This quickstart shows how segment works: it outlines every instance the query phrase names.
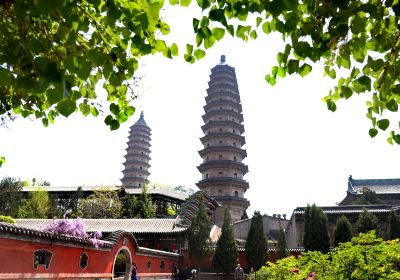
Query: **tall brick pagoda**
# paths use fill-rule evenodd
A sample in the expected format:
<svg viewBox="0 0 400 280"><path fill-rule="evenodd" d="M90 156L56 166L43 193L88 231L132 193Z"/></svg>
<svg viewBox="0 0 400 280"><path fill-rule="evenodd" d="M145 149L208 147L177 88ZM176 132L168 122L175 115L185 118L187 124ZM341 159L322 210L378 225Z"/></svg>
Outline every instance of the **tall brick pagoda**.
<svg viewBox="0 0 400 280"><path fill-rule="evenodd" d="M242 147L245 143L242 109L235 71L234 68L226 64L224 55L222 55L220 63L211 69L211 73L207 91L206 104L204 107L205 113L203 117L204 124L202 128L205 136L200 139L204 147L199 153L204 162L198 166L198 170L202 173L202 180L197 183L198 188L204 191L219 202L223 207L218 207L215 213L215 223L220 226L223 220L224 208L227 207L230 211L233 222L240 220L243 213L249 206L249 201L243 196L250 185L242 178L248 171L248 167L241 162L247 155L246 151Z"/></svg>
<svg viewBox="0 0 400 280"><path fill-rule="evenodd" d="M140 117L135 124L131 126L127 143L128 145L127 150L126 148L127 154L125 155L125 159L123 174L123 178L121 179L122 185L126 187L126 189L135 188L139 188L143 187L146 182L148 177L150 174L148 170L150 167L149 160L150 162L150 152L151 130L144 120L144 115L142 111Z"/></svg>

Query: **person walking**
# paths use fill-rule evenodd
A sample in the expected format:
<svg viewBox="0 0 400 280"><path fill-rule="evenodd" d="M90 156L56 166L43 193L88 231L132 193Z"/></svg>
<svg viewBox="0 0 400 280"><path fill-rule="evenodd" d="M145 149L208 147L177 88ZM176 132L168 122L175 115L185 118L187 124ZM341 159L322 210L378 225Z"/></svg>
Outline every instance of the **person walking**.
<svg viewBox="0 0 400 280"><path fill-rule="evenodd" d="M136 262L132 262L131 271L131 280L138 280L137 275L137 267L135 263Z"/></svg>
<svg viewBox="0 0 400 280"><path fill-rule="evenodd" d="M240 264L241 263L238 263L236 268L235 269L234 279L237 280L244 280L244 272Z"/></svg>
<svg viewBox="0 0 400 280"><path fill-rule="evenodd" d="M176 263L173 264L172 273L172 280L178 280L179 272L179 271L178 267Z"/></svg>

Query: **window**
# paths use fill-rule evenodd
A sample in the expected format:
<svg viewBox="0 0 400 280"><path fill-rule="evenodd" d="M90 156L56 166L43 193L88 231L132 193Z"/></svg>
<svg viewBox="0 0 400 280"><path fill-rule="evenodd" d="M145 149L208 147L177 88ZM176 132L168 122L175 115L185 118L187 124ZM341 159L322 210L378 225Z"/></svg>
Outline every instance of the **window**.
<svg viewBox="0 0 400 280"><path fill-rule="evenodd" d="M79 267L83 270L84 269L88 266L88 255L85 253L83 253L80 257Z"/></svg>
<svg viewBox="0 0 400 280"><path fill-rule="evenodd" d="M210 147L210 143L209 144L208 142L207 147Z"/></svg>
<svg viewBox="0 0 400 280"><path fill-rule="evenodd" d="M222 132L222 128L220 128L219 131Z"/></svg>
<svg viewBox="0 0 400 280"><path fill-rule="evenodd" d="M237 161L237 159L235 155L234 157L234 161Z"/></svg>
<svg viewBox="0 0 400 280"><path fill-rule="evenodd" d="M236 147L236 143L234 141L233 146Z"/></svg>
<svg viewBox="0 0 400 280"><path fill-rule="evenodd" d="M223 172L219 172L219 175L223 175Z"/></svg>
<svg viewBox="0 0 400 280"><path fill-rule="evenodd" d="M219 190L218 193L221 197L222 195L222 190Z"/></svg>
<svg viewBox="0 0 400 280"><path fill-rule="evenodd" d="M139 182L139 187L141 187L141 184Z"/></svg>
<svg viewBox="0 0 400 280"><path fill-rule="evenodd" d="M234 173L234 177L237 178L237 173Z"/></svg>
<svg viewBox="0 0 400 280"><path fill-rule="evenodd" d="M147 263L147 269L150 269L151 267L151 263L150 259Z"/></svg>
<svg viewBox="0 0 400 280"><path fill-rule="evenodd" d="M45 266L46 271L49 268L52 256L52 254L50 251L43 249L42 250L38 250L34 252L34 269L37 269L38 266L41 265Z"/></svg>
<svg viewBox="0 0 400 280"><path fill-rule="evenodd" d="M219 141L219 144L222 144L222 141Z"/></svg>
<svg viewBox="0 0 400 280"><path fill-rule="evenodd" d="M208 162L209 158L208 155L206 159Z"/></svg>
<svg viewBox="0 0 400 280"><path fill-rule="evenodd" d="M236 198L237 196L238 198L238 191L236 191L234 193Z"/></svg>
<svg viewBox="0 0 400 280"><path fill-rule="evenodd" d="M140 166L140 170L142 170L142 166Z"/></svg>
<svg viewBox="0 0 400 280"><path fill-rule="evenodd" d="M209 174L206 174L206 178L208 178Z"/></svg>
<svg viewBox="0 0 400 280"><path fill-rule="evenodd" d="M143 152L140 153L143 155Z"/></svg>
<svg viewBox="0 0 400 280"><path fill-rule="evenodd" d="M222 107L218 108L221 110L222 110Z"/></svg>
<svg viewBox="0 0 400 280"><path fill-rule="evenodd" d="M236 133L234 129L233 131L234 135Z"/></svg>
<svg viewBox="0 0 400 280"><path fill-rule="evenodd" d="M219 120L222 120L222 117L220 117Z"/></svg>
<svg viewBox="0 0 400 280"><path fill-rule="evenodd" d="M219 155L219 159L221 160L222 159L222 155Z"/></svg>

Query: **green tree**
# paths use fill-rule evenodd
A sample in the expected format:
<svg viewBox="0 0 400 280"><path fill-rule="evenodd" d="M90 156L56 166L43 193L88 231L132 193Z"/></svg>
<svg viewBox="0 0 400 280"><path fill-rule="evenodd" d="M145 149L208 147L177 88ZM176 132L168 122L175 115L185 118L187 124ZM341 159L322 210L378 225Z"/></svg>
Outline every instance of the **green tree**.
<svg viewBox="0 0 400 280"><path fill-rule="evenodd" d="M49 211L51 206L51 204L47 190L43 186L38 186L29 192L28 197L19 208L18 213L18 218L34 218L41 219L48 218Z"/></svg>
<svg viewBox="0 0 400 280"><path fill-rule="evenodd" d="M264 232L262 216L259 211L255 211L252 217L250 228L247 237L245 246L245 250L247 261L248 267L252 267L256 270L266 263L268 256L268 245L266 237Z"/></svg>
<svg viewBox="0 0 400 280"><path fill-rule="evenodd" d="M224 218L222 227L221 234L217 242L215 252L212 259L212 265L215 270L220 273L226 274L231 273L234 271L236 263L237 263L238 255L233 233L232 221L231 219L229 210L226 207L224 210Z"/></svg>
<svg viewBox="0 0 400 280"><path fill-rule="evenodd" d="M207 256L209 252L208 248L211 228L211 223L206 211L204 204L204 200L200 199L197 214L192 221L190 226L188 230L188 247L189 255L190 259L197 262L199 268L200 268L200 264L203 259Z"/></svg>
<svg viewBox="0 0 400 280"><path fill-rule="evenodd" d="M0 182L0 214L2 215L16 217L18 212L19 207L22 199L22 191L23 187L21 181L11 177L4 177Z"/></svg>
<svg viewBox="0 0 400 280"><path fill-rule="evenodd" d="M304 227L303 244L306 251L320 251L324 253L328 252L330 250L329 245L329 238L327 226L327 218L322 209L313 204L312 206L308 205L305 210L304 219Z"/></svg>
<svg viewBox="0 0 400 280"><path fill-rule="evenodd" d="M346 217L342 216L337 220L334 233L334 246L336 247L341 243L349 242L351 240L352 236L352 228L350 223Z"/></svg>
<svg viewBox="0 0 400 280"><path fill-rule="evenodd" d="M277 257L278 259L285 258L288 254L286 236L284 229L281 226L280 228L279 237L278 239L276 253L277 253Z"/></svg>
<svg viewBox="0 0 400 280"><path fill-rule="evenodd" d="M379 198L375 191L373 191L367 188L363 188L361 196L356 199L352 204L357 205L364 205L379 204L383 204L384 202L380 199Z"/></svg>
<svg viewBox="0 0 400 280"><path fill-rule="evenodd" d="M366 233L372 230L378 230L378 221L377 217L366 209L364 209L360 214L357 221L357 229L359 233Z"/></svg>
<svg viewBox="0 0 400 280"><path fill-rule="evenodd" d="M150 218L154 217L155 213L156 210L154 205L148 192L147 191L147 185L142 188L141 194L138 199L137 202L135 210L135 216L141 218Z"/></svg>
<svg viewBox="0 0 400 280"><path fill-rule="evenodd" d="M16 224L15 218L14 220L11 216L6 216L0 215L0 222L15 224Z"/></svg>
<svg viewBox="0 0 400 280"><path fill-rule="evenodd" d="M135 218L136 214L135 210L138 202L136 197L127 193L125 193L125 194L121 199L122 208L122 212L121 217L124 218Z"/></svg>
<svg viewBox="0 0 400 280"><path fill-rule="evenodd" d="M121 217L121 203L119 198L117 192L104 188L105 189L95 190L94 193L90 195L86 198L81 200L79 206L79 211L83 214L83 218L88 218L101 219L99 218L108 219L113 219Z"/></svg>
<svg viewBox="0 0 400 280"><path fill-rule="evenodd" d="M60 200L57 195L58 194L50 194L49 197L49 205L48 218L61 218L64 212L61 209L60 204Z"/></svg>
<svg viewBox="0 0 400 280"><path fill-rule="evenodd" d="M390 239L393 239L400 238L400 218L398 214L392 210L389 215L389 223L390 235Z"/></svg>

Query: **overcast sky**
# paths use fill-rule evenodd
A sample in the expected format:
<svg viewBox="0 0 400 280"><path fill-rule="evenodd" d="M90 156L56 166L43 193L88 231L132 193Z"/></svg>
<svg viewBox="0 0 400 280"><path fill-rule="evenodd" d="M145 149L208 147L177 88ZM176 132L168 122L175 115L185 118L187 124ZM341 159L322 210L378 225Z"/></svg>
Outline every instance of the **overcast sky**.
<svg viewBox="0 0 400 280"><path fill-rule="evenodd" d="M249 215L255 210L272 215L278 213L291 215L294 208L312 203L322 206L334 205L346 196L348 175L352 174L354 179L375 178L399 178L400 147L387 144L385 137L370 138L367 133L371 125L366 117L365 97L355 95L351 100L339 102L337 113L329 112L322 100L334 83L328 78L323 77L321 64L315 67L313 73L304 78L294 76L278 80L277 86L271 87L265 82L264 77L275 63L275 54L284 46L279 35L246 43L228 38L208 51L206 57L192 66L179 59L169 60L158 55L144 58L141 62L142 83L140 96L133 104L137 110L134 116L117 131L111 132L103 123L104 116L98 118L77 116L56 119L56 124L44 129L39 121L19 118L4 128L0 128L0 156L6 156L7 162L0 170L0 177L11 176L23 179L39 178L49 181L55 186L79 186L118 185L121 177L129 128L139 117L140 111L144 111L145 120L152 129L150 181L176 186L181 184L192 188L202 177L197 167L202 161L197 152L203 148L199 139L203 134L201 128L210 69L219 63L220 55L225 54L227 63L236 69L243 110L246 144L248 155L244 162L249 165L249 173L244 177L251 185L245 196L251 203ZM165 20L173 23L171 38L179 42L182 57L185 46L181 39L191 33L191 17L175 8L180 17L175 17L167 10L164 15ZM99 89L99 95L105 94Z"/></svg>

